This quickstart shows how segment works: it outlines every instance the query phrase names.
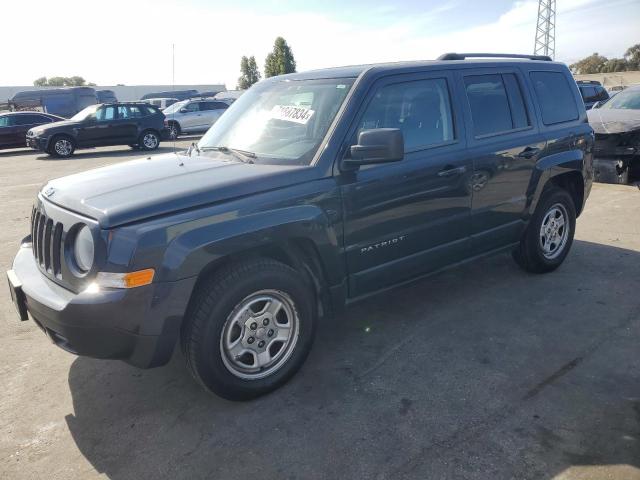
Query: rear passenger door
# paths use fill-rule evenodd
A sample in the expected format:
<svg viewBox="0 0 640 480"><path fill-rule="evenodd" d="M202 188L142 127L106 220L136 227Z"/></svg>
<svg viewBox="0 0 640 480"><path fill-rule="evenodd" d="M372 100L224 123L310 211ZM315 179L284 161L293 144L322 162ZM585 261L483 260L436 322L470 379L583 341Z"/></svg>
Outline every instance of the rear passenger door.
<svg viewBox="0 0 640 480"><path fill-rule="evenodd" d="M462 70L458 72L458 84L463 93L467 106L465 113L468 146L473 159L473 176L468 180L472 196L471 217L471 255L477 255L503 247L518 241L524 229L528 202L532 193L530 189L532 174L537 161L545 146L536 124L532 101L525 87L525 80L519 69L514 68Z"/></svg>
<svg viewBox="0 0 640 480"><path fill-rule="evenodd" d="M136 105L120 105L118 108L118 114L117 123L118 135L117 139L119 144L133 144L137 142L140 126L141 119L143 115L140 106Z"/></svg>
<svg viewBox="0 0 640 480"><path fill-rule="evenodd" d="M403 160L393 163L364 166L353 172L341 172L344 220L344 238L349 279L349 296L358 297L441 268L464 258L468 252L470 200L466 179L471 172L471 159L466 155L464 131L459 104L452 96L453 75L447 71L387 77L376 82L367 96L348 136L347 147L356 143L359 130L397 127L403 132L405 152Z"/></svg>
<svg viewBox="0 0 640 480"><path fill-rule="evenodd" d="M197 131L202 130L202 126L203 122L199 102L190 102L181 109L181 115L179 119L180 123L181 130L185 132L193 132Z"/></svg>

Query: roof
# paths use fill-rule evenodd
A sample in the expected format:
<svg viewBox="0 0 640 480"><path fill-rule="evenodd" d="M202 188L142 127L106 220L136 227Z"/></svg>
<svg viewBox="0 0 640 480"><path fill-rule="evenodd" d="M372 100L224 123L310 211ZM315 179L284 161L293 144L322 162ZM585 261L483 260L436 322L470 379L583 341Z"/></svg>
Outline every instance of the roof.
<svg viewBox="0 0 640 480"><path fill-rule="evenodd" d="M306 80L311 79L354 78L369 70L374 70L380 72L391 71L396 72L404 70L410 70L428 67L447 67L465 65L485 66L502 65L511 63L558 64L558 62L553 62L540 57L515 55L511 56L503 54L448 54L441 56L445 59L431 60L405 61L368 64L336 67L283 75L271 78L281 80ZM484 57L472 57L475 55L484 55ZM498 57L491 57L491 55L501 55Z"/></svg>

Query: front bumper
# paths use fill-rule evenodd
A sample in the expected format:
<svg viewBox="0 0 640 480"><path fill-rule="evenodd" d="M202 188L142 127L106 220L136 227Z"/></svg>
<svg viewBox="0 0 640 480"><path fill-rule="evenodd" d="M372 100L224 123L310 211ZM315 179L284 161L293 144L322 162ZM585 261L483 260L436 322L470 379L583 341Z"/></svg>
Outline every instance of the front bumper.
<svg viewBox="0 0 640 480"><path fill-rule="evenodd" d="M19 281L29 315L56 345L75 354L97 358L118 359L141 368L149 368L165 364L170 358L179 335L181 323L196 277L173 282L162 282L131 289L103 289L94 293L83 292L75 293L56 284L41 274L32 253L32 248L23 246L14 259L13 272Z"/></svg>
<svg viewBox="0 0 640 480"><path fill-rule="evenodd" d="M595 181L601 183L628 184L632 177L637 176L640 169L640 155L626 155L624 156L602 156L594 157L594 177Z"/></svg>
<svg viewBox="0 0 640 480"><path fill-rule="evenodd" d="M26 145L31 148L37 150L45 151L47 146L48 140L48 138L44 137L26 137Z"/></svg>

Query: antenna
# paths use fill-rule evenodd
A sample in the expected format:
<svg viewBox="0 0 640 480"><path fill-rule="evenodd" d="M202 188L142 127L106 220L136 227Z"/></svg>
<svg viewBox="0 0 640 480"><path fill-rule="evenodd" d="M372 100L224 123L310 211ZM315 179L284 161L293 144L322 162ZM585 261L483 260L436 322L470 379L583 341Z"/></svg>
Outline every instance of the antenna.
<svg viewBox="0 0 640 480"><path fill-rule="evenodd" d="M176 92L175 91L175 43L172 43L172 93ZM177 154L177 148L176 144L177 138L177 134L173 139L173 148L174 154L178 155ZM172 117L176 116L175 115L172 111Z"/></svg>
<svg viewBox="0 0 640 480"><path fill-rule="evenodd" d="M556 12L556 0L539 0L537 21L534 48L534 55L544 55L555 59L555 34Z"/></svg>

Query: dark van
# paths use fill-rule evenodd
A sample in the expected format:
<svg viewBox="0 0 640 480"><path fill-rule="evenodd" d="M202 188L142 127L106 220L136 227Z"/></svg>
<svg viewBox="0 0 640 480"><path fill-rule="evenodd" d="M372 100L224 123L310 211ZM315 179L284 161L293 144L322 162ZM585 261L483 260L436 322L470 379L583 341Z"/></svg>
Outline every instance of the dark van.
<svg viewBox="0 0 640 480"><path fill-rule="evenodd" d="M10 101L10 103L15 110L36 109L40 109L45 112L67 118L71 117L88 106L98 103L95 89L88 87L66 87L64 88L44 89L19 92L14 95Z"/></svg>
<svg viewBox="0 0 640 480"><path fill-rule="evenodd" d="M200 96L199 92L193 88L189 90L166 91L149 93L142 96L140 100L144 100L154 98L174 98L180 100L180 101L194 97Z"/></svg>
<svg viewBox="0 0 640 480"><path fill-rule="evenodd" d="M566 65L541 56L473 54L445 54L437 60L343 67L271 77L254 85L227 110L198 143L186 151L122 163L48 182L34 201L30 234L23 240L8 276L12 296L22 321L31 317L58 346L73 353L101 358L116 358L144 368L166 364L179 344L193 377L205 388L230 399L249 399L280 387L300 368L311 348L317 325L326 314L385 291L393 303L392 288L471 260L506 251L527 272L544 273L559 268L571 249L578 215L582 212L593 181L592 152L594 138L578 88Z"/></svg>
<svg viewBox="0 0 640 480"><path fill-rule="evenodd" d="M118 102L117 98L114 91L106 89L107 90L98 90L96 91L97 99L97 103L114 103Z"/></svg>

